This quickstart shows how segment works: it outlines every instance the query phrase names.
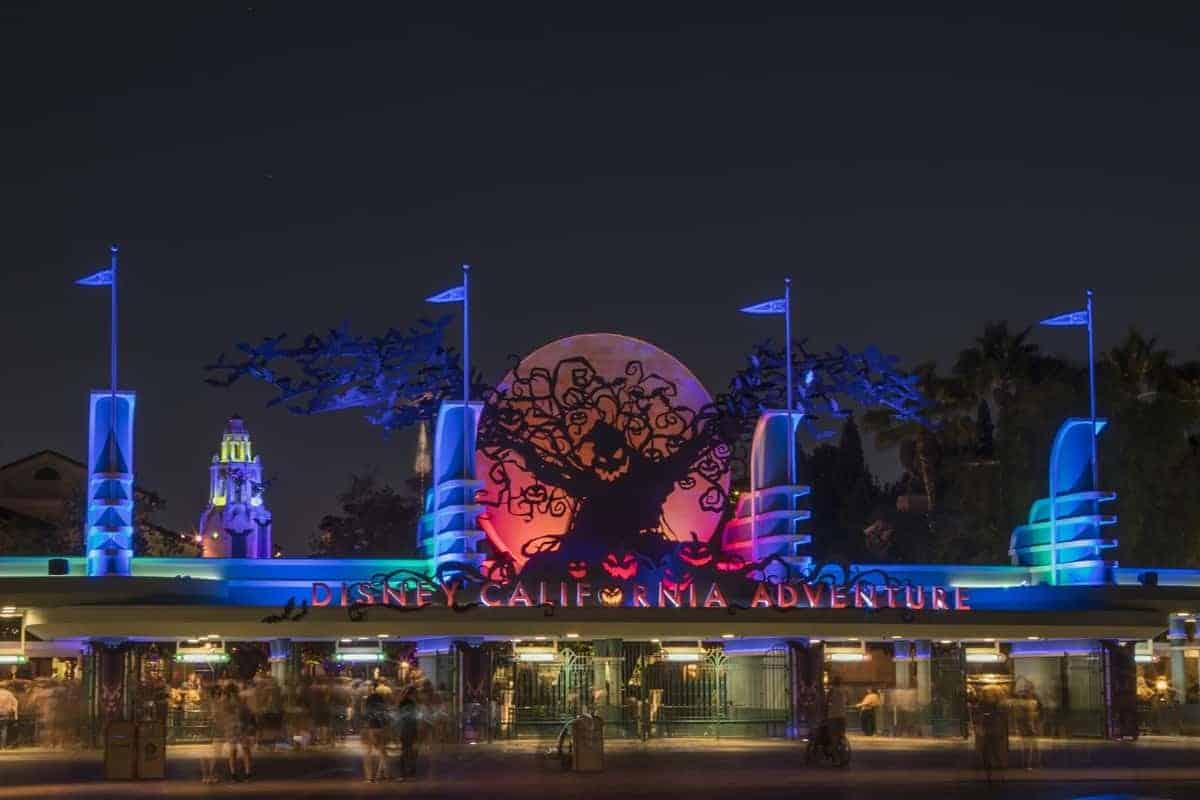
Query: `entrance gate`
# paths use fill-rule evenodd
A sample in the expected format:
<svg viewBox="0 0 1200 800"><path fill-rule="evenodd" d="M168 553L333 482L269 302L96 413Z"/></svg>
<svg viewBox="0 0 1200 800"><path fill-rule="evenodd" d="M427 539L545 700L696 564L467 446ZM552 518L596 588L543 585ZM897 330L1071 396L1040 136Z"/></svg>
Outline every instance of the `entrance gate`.
<svg viewBox="0 0 1200 800"><path fill-rule="evenodd" d="M561 649L552 661L524 661L512 656L498 660L494 681L497 688L494 693L499 702L498 734L503 738L533 737L550 738L556 736L562 724L567 720L591 708L593 677L592 654L581 649Z"/></svg>
<svg viewBox="0 0 1200 800"><path fill-rule="evenodd" d="M502 737L553 737L565 721L588 710L604 717L607 737L785 737L790 720L790 671L786 649L779 648L752 654L726 654L720 646L667 653L656 643L617 643L612 655L599 655L587 645L560 650L552 661L530 661L510 656L499 662L493 679L498 706L497 733Z"/></svg>

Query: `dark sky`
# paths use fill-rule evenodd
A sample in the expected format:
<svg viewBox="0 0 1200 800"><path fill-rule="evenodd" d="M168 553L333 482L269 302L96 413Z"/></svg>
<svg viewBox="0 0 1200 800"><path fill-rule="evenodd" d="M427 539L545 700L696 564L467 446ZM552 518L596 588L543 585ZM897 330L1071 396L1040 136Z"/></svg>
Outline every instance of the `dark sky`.
<svg viewBox="0 0 1200 800"><path fill-rule="evenodd" d="M265 406L267 388L246 384L224 392L204 385L202 365L239 340L350 323L364 333L407 324L425 312L421 298L454 282L461 260L474 264L476 352L487 377L495 379L506 357L569 333L608 329L644 337L675 353L716 391L755 339L776 332L772 319L739 316L737 306L777 295L782 275L794 276L797 329L816 346L877 344L910 362L951 358L991 318L1021 324L1077 307L1086 284L1098 291L1099 347L1111 346L1129 325L1138 323L1183 357L1195 358L1200 232L1200 14L1186 4L948 4L896 16L903 4L660 4L171 3L46 3L0 11L0 66L6 79L0 134L0 210L5 220L0 323L4 351L0 463L46 446L84 457L87 389L107 382L107 295L70 284L102 263L110 240L123 245L122 385L138 390L138 481L165 494L173 526L193 527L205 502L206 468L226 415L243 413L270 474L277 541L297 553L353 469L372 463L398 482L409 472L411 435L386 440L355 413L301 419ZM1083 338L1071 331L1044 331L1035 337L1046 348L1082 356Z"/></svg>

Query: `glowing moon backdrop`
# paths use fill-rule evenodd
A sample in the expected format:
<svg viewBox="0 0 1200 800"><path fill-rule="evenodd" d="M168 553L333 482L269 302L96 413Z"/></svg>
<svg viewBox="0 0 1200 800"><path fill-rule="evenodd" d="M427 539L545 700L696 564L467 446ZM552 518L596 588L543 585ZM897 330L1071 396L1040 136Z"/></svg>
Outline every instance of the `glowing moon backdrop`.
<svg viewBox="0 0 1200 800"><path fill-rule="evenodd" d="M653 547L653 542L707 541L716 530L728 502L730 451L712 432L712 396L689 369L672 355L648 342L619 334L593 333L560 338L535 350L507 374L487 400L476 459L477 474L486 480L481 502L490 508L483 523L495 548L510 555L520 568L531 555L563 549L562 557L597 557L600 553L579 550Z"/></svg>

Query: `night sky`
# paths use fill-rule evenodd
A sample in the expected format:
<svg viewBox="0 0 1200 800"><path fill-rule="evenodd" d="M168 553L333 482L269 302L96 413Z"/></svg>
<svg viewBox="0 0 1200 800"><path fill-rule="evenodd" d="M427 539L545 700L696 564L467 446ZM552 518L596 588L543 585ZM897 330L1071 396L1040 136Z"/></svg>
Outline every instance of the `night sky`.
<svg viewBox="0 0 1200 800"><path fill-rule="evenodd" d="M936 357L945 365L991 318L1022 325L1078 307L1087 284L1097 290L1098 347L1109 347L1134 323L1186 358L1200 357L1196 320L1200 270L1200 14L1194 4L1131 3L948 5L894 17L903 4L803 4L811 15L795 16L794 4L640 4L178 3L39 4L0 11L0 59L4 80L0 206L5 221L0 324L4 353L0 463L48 447L84 459L87 390L107 382L107 293L71 284L103 264L110 240L122 245L121 384L138 391L137 478L168 500L167 524L192 528L205 504L207 467L227 415L240 411L275 482L268 496L279 544L297 554L354 469L373 464L397 483L411 470L411 433L386 439L355 412L301 419L265 406L269 388L246 382L224 391L204 385L202 366L238 341L350 324L367 334L431 313L421 298L456 282L460 261L472 263L476 361L493 381L507 358L565 334L606 329L643 337L677 354L715 391L722 387L753 340L778 333L775 319L740 316L737 307L778 295L784 274L794 277L796 326L813 347L878 345L909 363ZM1082 357L1085 339L1075 331L1045 330L1034 335L1045 348Z"/></svg>

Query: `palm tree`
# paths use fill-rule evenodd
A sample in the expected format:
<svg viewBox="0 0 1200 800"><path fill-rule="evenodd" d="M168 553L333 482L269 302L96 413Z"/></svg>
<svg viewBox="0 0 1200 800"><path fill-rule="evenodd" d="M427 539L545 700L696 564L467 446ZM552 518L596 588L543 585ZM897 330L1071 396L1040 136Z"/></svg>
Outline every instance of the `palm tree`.
<svg viewBox="0 0 1200 800"><path fill-rule="evenodd" d="M956 451L973 438L974 429L969 416L962 413L965 397L959 381L936 376L936 363L926 362L916 366L912 372L918 376L919 388L930 404L922 421L898 420L885 409L872 409L862 413L863 428L874 433L874 445L881 450L899 447L906 470L919 476L929 513L936 509L936 470L945 451Z"/></svg>
<svg viewBox="0 0 1200 800"><path fill-rule="evenodd" d="M1021 387L1029 378L1037 353L1037 346L1027 341L1031 328L1027 327L1019 332L1010 332L1007 321L987 322L982 335L977 337L971 346L961 351L953 369L954 375L979 398L987 402L995 426L1003 425L1003 412L1007 410Z"/></svg>
<svg viewBox="0 0 1200 800"><path fill-rule="evenodd" d="M1157 337L1146 339L1138 329L1131 327L1122 341L1107 354L1107 360L1115 371L1119 387L1124 395L1142 403L1153 403L1157 398L1158 394L1170 381L1172 369L1170 363L1171 354L1168 350L1157 349Z"/></svg>

